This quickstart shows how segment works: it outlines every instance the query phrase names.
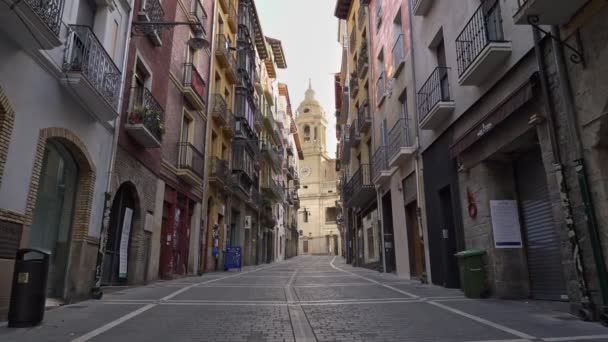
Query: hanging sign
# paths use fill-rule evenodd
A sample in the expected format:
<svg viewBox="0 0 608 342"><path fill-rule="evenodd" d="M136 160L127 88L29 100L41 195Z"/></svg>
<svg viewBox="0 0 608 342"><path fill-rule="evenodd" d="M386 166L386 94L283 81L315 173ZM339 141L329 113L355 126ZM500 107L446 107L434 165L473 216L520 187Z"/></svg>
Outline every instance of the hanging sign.
<svg viewBox="0 0 608 342"><path fill-rule="evenodd" d="M119 252L120 250L119 273L119 278L123 279L127 277L128 253L129 240L131 227L132 218L133 210L129 208L125 208L125 211L123 219L122 231Z"/></svg>
<svg viewBox="0 0 608 342"><path fill-rule="evenodd" d="M494 238L495 248L522 248L522 243L521 230L517 205L516 200L491 200L490 203L492 225Z"/></svg>

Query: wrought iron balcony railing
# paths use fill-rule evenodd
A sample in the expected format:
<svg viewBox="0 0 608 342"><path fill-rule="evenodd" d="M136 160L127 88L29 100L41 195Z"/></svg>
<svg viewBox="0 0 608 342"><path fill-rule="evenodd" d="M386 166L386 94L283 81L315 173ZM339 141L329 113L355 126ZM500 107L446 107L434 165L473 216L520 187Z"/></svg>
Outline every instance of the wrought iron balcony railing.
<svg viewBox="0 0 608 342"><path fill-rule="evenodd" d="M355 48L357 43L356 28L356 26L354 25L350 33L349 48L349 50L351 54L354 53Z"/></svg>
<svg viewBox="0 0 608 342"><path fill-rule="evenodd" d="M372 160L372 176L374 180L383 171L388 170L388 151L386 146L380 146L373 155Z"/></svg>
<svg viewBox="0 0 608 342"><path fill-rule="evenodd" d="M139 15L142 20L150 22L162 22L164 19L164 11L162 6L159 0L142 0ZM161 46L161 41L162 31L155 29L147 29L145 32L152 40L156 46Z"/></svg>
<svg viewBox="0 0 608 342"><path fill-rule="evenodd" d="M367 43L363 42L361 47L357 61L357 68L359 72L359 75L358 75L360 79L364 79L367 74L367 73L369 67L369 63L368 52Z"/></svg>
<svg viewBox="0 0 608 342"><path fill-rule="evenodd" d="M70 25L70 36L68 40L65 54L63 67L64 71L71 73L78 73L83 76L102 98L106 101L116 110L118 105L121 77L122 74L89 26Z"/></svg>
<svg viewBox="0 0 608 342"><path fill-rule="evenodd" d="M360 133L358 129L357 119L354 119L351 123L349 132L350 136L350 141L353 146L357 146L360 142L361 138Z"/></svg>
<svg viewBox="0 0 608 342"><path fill-rule="evenodd" d="M437 67L431 74L420 90L417 95L419 122L422 122L427 116L433 108L436 105L440 102L445 102L452 101L450 96L449 75L450 68L446 67Z"/></svg>
<svg viewBox="0 0 608 342"><path fill-rule="evenodd" d="M48 0L44 1L36 0L23 0L38 16L44 23L54 34L58 36L60 32L61 24L61 20L63 12L64 4L64 0Z"/></svg>
<svg viewBox="0 0 608 342"><path fill-rule="evenodd" d="M504 37L500 5L498 0L483 1L457 38L456 43L457 61L459 77L463 75L468 68L479 56L488 45L493 42L505 42Z"/></svg>
<svg viewBox="0 0 608 342"><path fill-rule="evenodd" d="M358 27L360 31L365 25L366 19L366 7L368 6L364 6L361 2L359 5L358 14Z"/></svg>
<svg viewBox="0 0 608 342"><path fill-rule="evenodd" d="M221 183L225 186L230 186L231 182L231 170L229 166L229 162L227 160L223 160L217 157L213 157L212 161L211 159L210 171L209 175L211 179L217 181Z"/></svg>
<svg viewBox="0 0 608 342"><path fill-rule="evenodd" d="M227 115L228 109L226 101L222 94L217 93L213 95L212 117L221 123L226 124L228 119Z"/></svg>
<svg viewBox="0 0 608 342"><path fill-rule="evenodd" d="M368 133L371 127L372 121L370 113L370 109L367 101L366 100L363 104L358 107L357 119L358 129L360 133Z"/></svg>
<svg viewBox="0 0 608 342"><path fill-rule="evenodd" d="M216 55L221 66L223 67L227 67L230 69L236 69L236 61L232 49L231 44L226 35L222 34L217 34L216 37L217 44L216 49Z"/></svg>
<svg viewBox="0 0 608 342"><path fill-rule="evenodd" d="M349 87L350 89L351 97L355 98L357 96L359 89L359 80L357 76L357 70L353 70L350 75Z"/></svg>
<svg viewBox="0 0 608 342"><path fill-rule="evenodd" d="M202 179L204 174L204 157L203 153L198 150L195 146L188 142L178 142L178 159L177 168L189 170Z"/></svg>
<svg viewBox="0 0 608 342"><path fill-rule="evenodd" d="M370 169L370 164L361 164L358 170L354 174L352 178L353 186L353 197L358 197L359 193L370 188L374 188L374 183L373 185Z"/></svg>
<svg viewBox="0 0 608 342"><path fill-rule="evenodd" d="M399 34L396 39L392 49L392 52L393 66L396 71L402 63L404 63L405 59L404 50L403 34Z"/></svg>
<svg viewBox="0 0 608 342"><path fill-rule="evenodd" d="M206 83L201 75L196 68L192 63L184 63L184 87L192 88L199 98L202 103L206 103L206 95L207 97L206 88Z"/></svg>
<svg viewBox="0 0 608 342"><path fill-rule="evenodd" d="M193 8L191 8L190 14L190 18L193 22L201 24L200 27L203 31L203 34L206 35L206 21L208 17L201 0L193 0Z"/></svg>
<svg viewBox="0 0 608 342"><path fill-rule="evenodd" d="M385 96L385 82L384 71L382 71L379 76L376 83L377 95L377 102L379 106L383 101Z"/></svg>
<svg viewBox="0 0 608 342"><path fill-rule="evenodd" d="M389 159L390 159L397 155L401 147L408 147L412 145L412 140L409 129L408 119L402 118L398 120L390 131L388 136L389 142L388 148L389 148Z"/></svg>
<svg viewBox="0 0 608 342"><path fill-rule="evenodd" d="M283 189L276 181L271 178L267 178L262 187L267 193L275 197L275 199L282 199L283 195Z"/></svg>
<svg viewBox="0 0 608 342"><path fill-rule="evenodd" d="M279 168L281 164L281 159L277 150L277 149L272 146L269 141L263 140L261 142L261 149L262 153L264 153L272 164L275 169Z"/></svg>
<svg viewBox="0 0 608 342"><path fill-rule="evenodd" d="M164 117L164 110L162 107L154 97L149 89L145 88L139 88L135 87L131 89L132 103L132 107L128 119L128 124L143 124L146 129L160 142L162 140Z"/></svg>

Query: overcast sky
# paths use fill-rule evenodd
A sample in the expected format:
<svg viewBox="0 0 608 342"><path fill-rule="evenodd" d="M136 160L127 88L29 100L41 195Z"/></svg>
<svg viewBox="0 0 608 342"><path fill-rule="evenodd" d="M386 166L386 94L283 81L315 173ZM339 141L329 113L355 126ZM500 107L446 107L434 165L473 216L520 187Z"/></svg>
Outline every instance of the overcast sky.
<svg viewBox="0 0 608 342"><path fill-rule="evenodd" d="M335 105L333 81L333 74L339 71L341 52L337 39L338 20L333 16L335 0L256 0L256 4L264 35L282 40L288 68L284 70L279 70L278 79L288 84L292 106L295 110L304 97L304 93L308 86L308 78L312 79L312 84L318 99L325 109L329 123L327 141L330 155L335 156L336 145L335 130Z"/></svg>

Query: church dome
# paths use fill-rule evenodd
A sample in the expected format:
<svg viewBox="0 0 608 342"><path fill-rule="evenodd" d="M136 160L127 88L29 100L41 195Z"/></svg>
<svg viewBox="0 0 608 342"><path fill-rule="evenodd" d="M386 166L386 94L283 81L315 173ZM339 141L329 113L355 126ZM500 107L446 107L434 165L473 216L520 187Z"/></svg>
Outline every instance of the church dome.
<svg viewBox="0 0 608 342"><path fill-rule="evenodd" d="M315 96L316 94L312 87L310 79L309 81L309 86L305 93L305 98L300 104L298 110L299 114L302 115L311 114L324 115L323 109L320 103Z"/></svg>

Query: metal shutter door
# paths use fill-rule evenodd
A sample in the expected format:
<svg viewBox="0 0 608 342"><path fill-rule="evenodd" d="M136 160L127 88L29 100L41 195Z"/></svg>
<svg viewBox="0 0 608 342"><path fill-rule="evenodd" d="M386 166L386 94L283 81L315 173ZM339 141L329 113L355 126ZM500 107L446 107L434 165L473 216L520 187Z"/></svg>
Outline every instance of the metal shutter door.
<svg viewBox="0 0 608 342"><path fill-rule="evenodd" d="M564 300L567 293L562 267L560 245L553 216L545 172L542 162L540 149L536 148L522 155L515 163L515 170L522 222L526 239L527 257L530 278L531 294L533 298L547 300Z"/></svg>

